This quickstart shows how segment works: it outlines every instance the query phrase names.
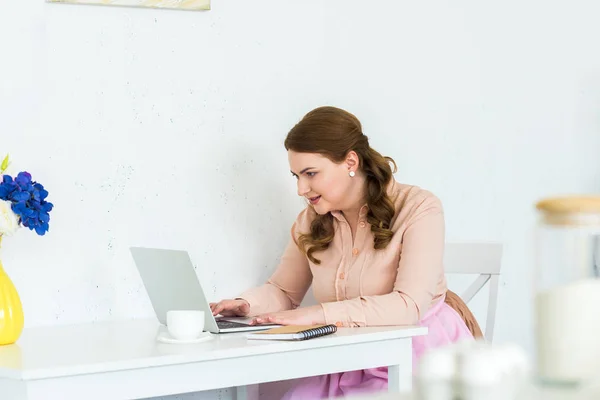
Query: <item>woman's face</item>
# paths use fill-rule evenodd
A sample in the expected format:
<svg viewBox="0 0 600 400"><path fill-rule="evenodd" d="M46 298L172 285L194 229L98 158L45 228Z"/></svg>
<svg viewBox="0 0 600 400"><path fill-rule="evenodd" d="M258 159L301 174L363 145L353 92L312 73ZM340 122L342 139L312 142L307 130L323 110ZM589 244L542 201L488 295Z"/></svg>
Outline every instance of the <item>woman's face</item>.
<svg viewBox="0 0 600 400"><path fill-rule="evenodd" d="M298 195L306 198L313 206L316 212L322 215L335 210L343 210L349 207L349 199L347 195L350 191L353 178L349 177L349 172L356 169L346 161L339 164L333 162L323 155L315 153L300 153L288 150L288 158L291 172L297 179L297 183Z"/></svg>

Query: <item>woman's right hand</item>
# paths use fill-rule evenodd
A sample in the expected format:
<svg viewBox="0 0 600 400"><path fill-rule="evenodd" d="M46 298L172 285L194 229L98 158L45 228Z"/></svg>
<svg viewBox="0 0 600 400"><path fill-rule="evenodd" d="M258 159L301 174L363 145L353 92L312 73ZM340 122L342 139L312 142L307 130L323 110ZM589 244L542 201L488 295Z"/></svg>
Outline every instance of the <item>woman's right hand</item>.
<svg viewBox="0 0 600 400"><path fill-rule="evenodd" d="M240 299L226 299L216 303L210 303L210 307L214 317L219 314L226 317L246 317L249 313L250 309L250 305L246 300Z"/></svg>

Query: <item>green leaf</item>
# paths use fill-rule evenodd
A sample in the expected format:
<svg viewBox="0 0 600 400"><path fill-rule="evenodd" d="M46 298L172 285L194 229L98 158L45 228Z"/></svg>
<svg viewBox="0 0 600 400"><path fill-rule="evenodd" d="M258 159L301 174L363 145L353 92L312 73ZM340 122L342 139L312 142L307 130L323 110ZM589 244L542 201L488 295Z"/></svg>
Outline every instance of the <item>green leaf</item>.
<svg viewBox="0 0 600 400"><path fill-rule="evenodd" d="M8 167L9 163L9 156L8 153L2 162L0 166L0 172L4 172Z"/></svg>

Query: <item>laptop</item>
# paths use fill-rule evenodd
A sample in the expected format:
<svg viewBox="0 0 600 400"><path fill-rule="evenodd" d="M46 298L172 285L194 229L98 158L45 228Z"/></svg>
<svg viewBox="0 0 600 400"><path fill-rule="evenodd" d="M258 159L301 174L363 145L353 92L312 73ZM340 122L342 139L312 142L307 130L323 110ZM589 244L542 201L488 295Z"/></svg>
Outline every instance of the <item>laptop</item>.
<svg viewBox="0 0 600 400"><path fill-rule="evenodd" d="M237 321L233 318L228 320L223 318L215 319L211 312L209 303L206 298L187 251L137 247L130 247L131 253L159 322L166 326L166 315L168 310L200 310L205 312L205 330L214 333L225 333L266 330L278 325L271 324L250 325L248 319L244 322Z"/></svg>

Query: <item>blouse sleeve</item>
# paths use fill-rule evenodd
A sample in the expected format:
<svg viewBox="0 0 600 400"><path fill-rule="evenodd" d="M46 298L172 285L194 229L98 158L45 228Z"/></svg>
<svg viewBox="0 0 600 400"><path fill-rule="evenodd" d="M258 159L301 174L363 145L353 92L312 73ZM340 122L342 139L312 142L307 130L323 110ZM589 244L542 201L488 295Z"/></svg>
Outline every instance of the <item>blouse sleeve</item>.
<svg viewBox="0 0 600 400"><path fill-rule="evenodd" d="M239 297L250 303L250 316L266 313L294 309L298 307L302 301L312 282L312 275L306 255L298 248L296 227L306 218L306 210L299 215L298 219L291 228L291 237L285 249L278 266L275 271L265 284L247 291Z"/></svg>

